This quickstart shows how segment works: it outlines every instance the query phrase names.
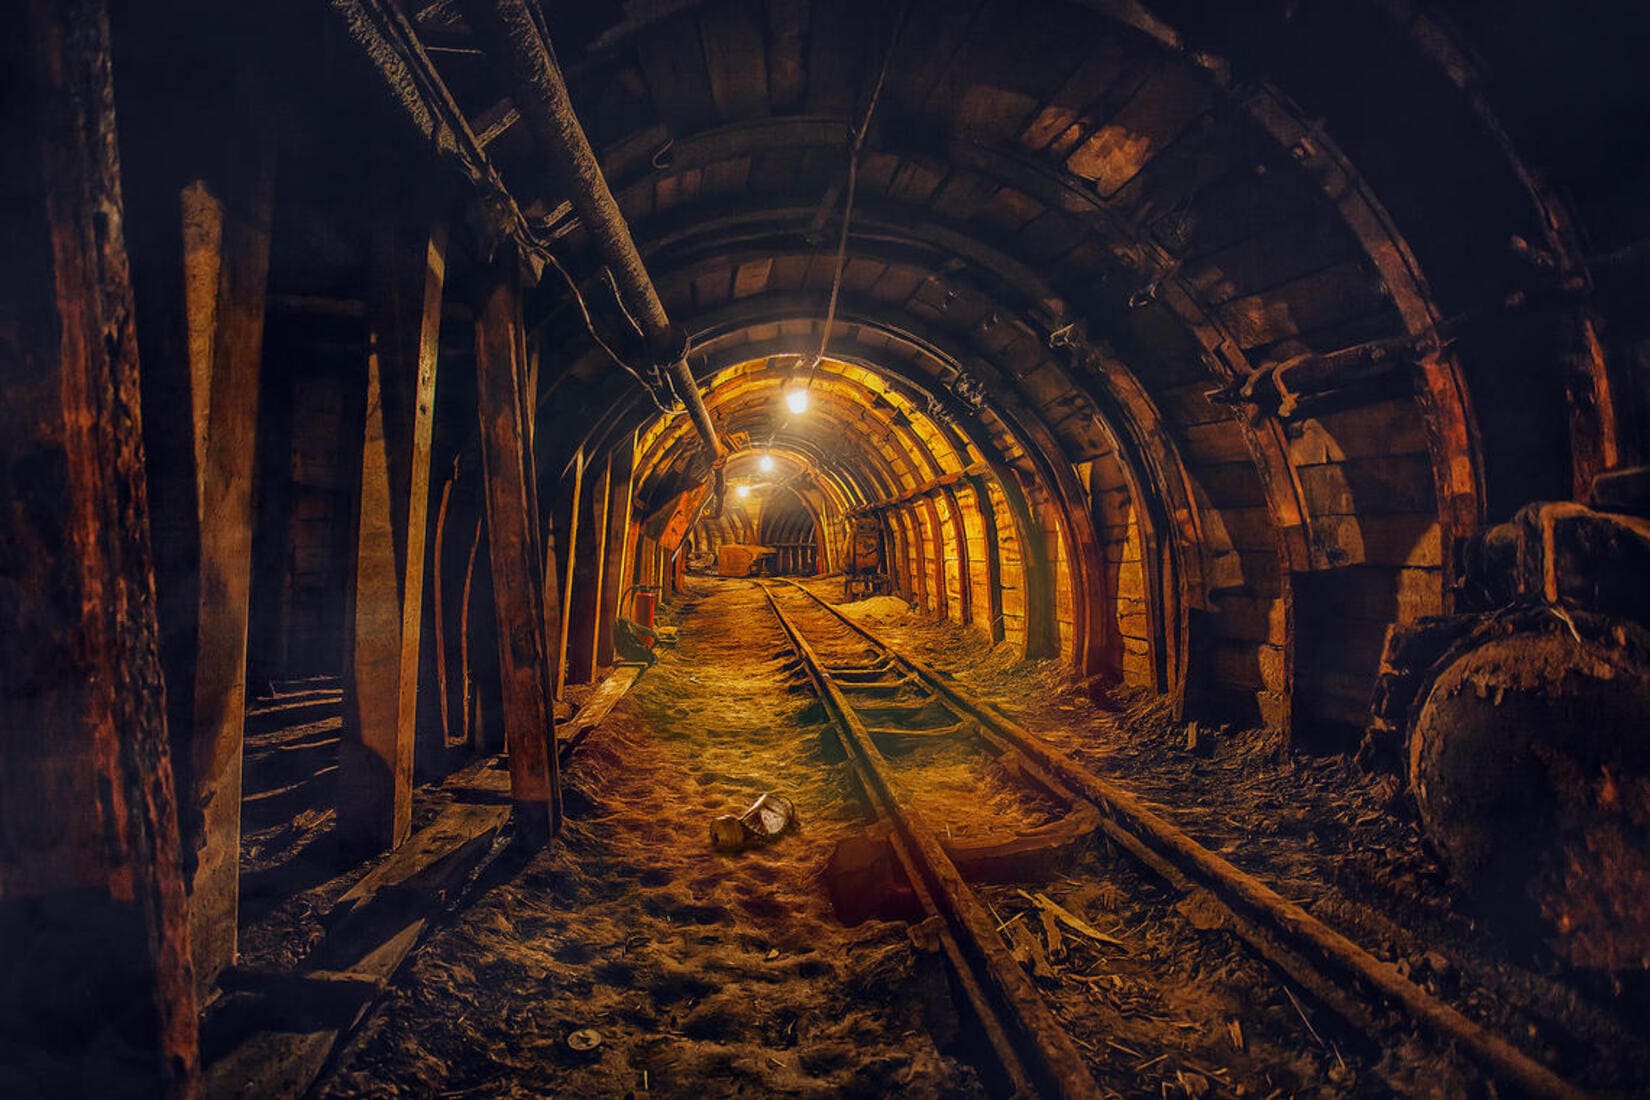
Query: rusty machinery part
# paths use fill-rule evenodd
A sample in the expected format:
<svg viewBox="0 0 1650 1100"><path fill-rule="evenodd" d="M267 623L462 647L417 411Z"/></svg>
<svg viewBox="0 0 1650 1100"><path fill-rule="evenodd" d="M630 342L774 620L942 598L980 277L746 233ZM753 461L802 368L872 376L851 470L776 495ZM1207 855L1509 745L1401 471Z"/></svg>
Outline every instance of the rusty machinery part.
<svg viewBox="0 0 1650 1100"><path fill-rule="evenodd" d="M1650 739L1650 630L1650 520L1562 502L1530 505L1462 548L1463 603L1477 609L1406 624L1389 631L1361 758L1404 775L1430 841L1442 855L1465 898L1493 915L1504 934L1542 940L1573 965L1616 973L1650 967L1650 922L1641 901L1650 891Z"/></svg>
<svg viewBox="0 0 1650 1100"><path fill-rule="evenodd" d="M1577 611L1541 607L1499 616L1437 674L1417 712L1409 743L1408 778L1428 836L1445 857L1458 884L1497 913L1504 931L1516 930L1513 921L1541 922L1554 938L1554 947L1575 965L1615 971L1650 967L1650 913L1642 903L1650 893L1650 707L1650 630Z"/></svg>
<svg viewBox="0 0 1650 1100"><path fill-rule="evenodd" d="M884 567L883 535L880 524L872 517L862 517L855 520L851 541L851 554L846 566L848 572L857 574L880 573Z"/></svg>
<svg viewBox="0 0 1650 1100"><path fill-rule="evenodd" d="M1395 1033L1392 1009L1445 1044L1453 1044L1495 1080L1533 1097L1580 1097L1581 1091L1503 1038L1476 1023L1258 879L1232 865L1155 812L1130 791L1088 769L915 658L910 657L800 585L781 580L826 611L881 654L976 722L982 734L1017 750L1053 778L1102 809L1101 829L1114 844L1172 887L1220 909L1220 922L1284 975L1354 1027L1369 1033Z"/></svg>
<svg viewBox="0 0 1650 1100"><path fill-rule="evenodd" d="M1650 884L1650 739L1650 630L1650 520L1564 501L1533 504L1469 542L1459 554L1463 612L1406 623L1388 632L1361 760L1405 776L1427 834L1466 900L1492 916L1502 932L1530 943L1538 938L1573 965L1618 973L1650 967L1650 923L1641 905Z"/></svg>

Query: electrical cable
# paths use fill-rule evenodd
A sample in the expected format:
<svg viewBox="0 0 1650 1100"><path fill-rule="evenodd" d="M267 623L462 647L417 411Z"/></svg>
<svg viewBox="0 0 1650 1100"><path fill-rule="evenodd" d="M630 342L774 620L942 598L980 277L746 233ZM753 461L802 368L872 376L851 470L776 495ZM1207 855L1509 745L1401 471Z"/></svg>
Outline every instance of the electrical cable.
<svg viewBox="0 0 1650 1100"><path fill-rule="evenodd" d="M857 183L857 166L873 115L880 100L896 49L910 10L909 0L902 7L883 58L879 73L859 126L851 132L847 182L842 223L839 234L832 285L825 322L821 335L819 348L813 359L804 389L810 389L820 364L825 356L831 331L834 326L844 269Z"/></svg>
<svg viewBox="0 0 1650 1100"><path fill-rule="evenodd" d="M642 387L658 410L665 415L673 415L675 411L661 402L654 385L624 359L601 335L597 329L584 297L568 271L548 248L541 248L540 253L551 264L566 283L591 338L608 357Z"/></svg>

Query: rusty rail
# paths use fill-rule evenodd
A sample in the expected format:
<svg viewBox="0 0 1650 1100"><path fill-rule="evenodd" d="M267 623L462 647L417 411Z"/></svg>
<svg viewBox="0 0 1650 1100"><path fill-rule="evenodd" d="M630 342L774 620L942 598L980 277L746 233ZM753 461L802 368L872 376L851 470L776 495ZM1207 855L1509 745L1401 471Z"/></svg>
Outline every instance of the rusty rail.
<svg viewBox="0 0 1650 1100"><path fill-rule="evenodd" d="M973 718L1109 813L1104 832L1145 866L1183 891L1198 890L1225 910L1228 927L1332 1009L1366 1028L1375 1021L1360 985L1445 1042L1455 1043L1489 1075L1529 1096L1573 1100L1587 1094L1510 1043L1443 1002L1258 879L1231 864L1152 811L1135 794L1098 775L921 662L910 657L806 588L783 578L865 640L902 663L952 706Z"/></svg>
<svg viewBox="0 0 1650 1100"><path fill-rule="evenodd" d="M968 886L936 834L901 797L890 779L890 770L871 734L821 659L778 604L768 585L763 592L831 716L845 733L844 746L862 785L879 816L891 825L894 851L925 912L939 918L934 923L941 943L1016 1095L1095 1099L1101 1095L1075 1045L1055 1018L1023 969L1009 954L986 907Z"/></svg>

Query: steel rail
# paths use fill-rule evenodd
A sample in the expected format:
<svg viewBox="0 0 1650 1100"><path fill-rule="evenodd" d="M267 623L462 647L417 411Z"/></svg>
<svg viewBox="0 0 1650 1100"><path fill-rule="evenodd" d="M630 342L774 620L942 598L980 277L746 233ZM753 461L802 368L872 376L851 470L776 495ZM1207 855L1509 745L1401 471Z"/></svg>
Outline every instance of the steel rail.
<svg viewBox="0 0 1650 1100"><path fill-rule="evenodd" d="M1242 871L1157 814L1132 792L1097 774L1015 722L994 705L983 701L924 663L909 656L814 593L795 582L779 578L834 616L853 632L915 673L937 695L1058 777L1111 816L1101 825L1105 833L1144 865L1182 890L1200 890L1223 909L1230 928L1281 970L1343 1017L1366 1028L1378 1018L1363 1001L1370 999L1363 986L1444 1041L1455 1043L1489 1075L1529 1096L1575 1100L1586 1093L1488 1029L1433 996L1381 960L1248 873Z"/></svg>
<svg viewBox="0 0 1650 1100"><path fill-rule="evenodd" d="M870 732L823 661L780 606L770 587L763 585L764 595L826 708L845 735L843 744L861 785L879 816L889 824L896 854L925 910L937 916L936 927L942 944L1017 1095L1095 1099L1102 1095L1078 1050L1002 940L990 912L969 887L934 832L895 787L887 763Z"/></svg>

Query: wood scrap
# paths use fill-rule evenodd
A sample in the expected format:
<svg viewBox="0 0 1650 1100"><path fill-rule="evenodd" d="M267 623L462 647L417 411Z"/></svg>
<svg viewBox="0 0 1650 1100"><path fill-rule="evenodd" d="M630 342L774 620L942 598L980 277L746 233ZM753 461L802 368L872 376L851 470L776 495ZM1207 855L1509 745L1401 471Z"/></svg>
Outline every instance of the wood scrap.
<svg viewBox="0 0 1650 1100"><path fill-rule="evenodd" d="M1049 959L1056 963L1063 962L1068 954L1059 929L1058 921L1048 909L1038 909L1041 921Z"/></svg>
<svg viewBox="0 0 1650 1100"><path fill-rule="evenodd" d="M1126 948L1124 941L1099 930L1081 918L1073 914L1040 892L1034 895L1018 890L1019 895L1031 902L1076 932L1098 942Z"/></svg>

